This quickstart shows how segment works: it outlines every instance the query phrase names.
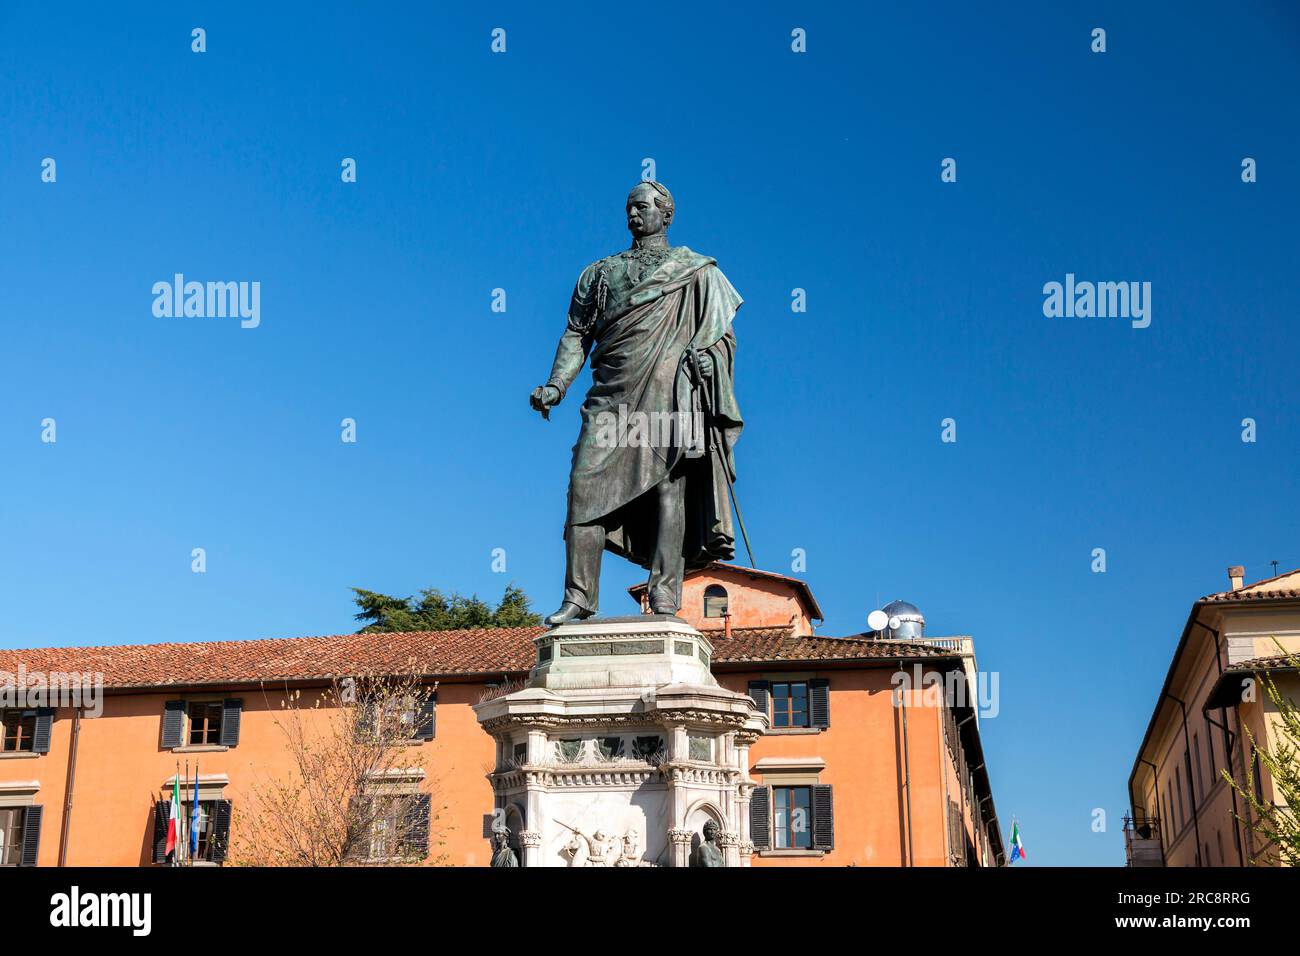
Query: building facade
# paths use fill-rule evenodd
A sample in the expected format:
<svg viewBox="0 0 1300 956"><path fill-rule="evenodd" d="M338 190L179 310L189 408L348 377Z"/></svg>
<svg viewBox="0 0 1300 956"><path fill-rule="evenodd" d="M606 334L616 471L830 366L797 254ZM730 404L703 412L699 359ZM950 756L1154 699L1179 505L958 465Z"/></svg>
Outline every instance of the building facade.
<svg viewBox="0 0 1300 956"><path fill-rule="evenodd" d="M394 844L426 863L488 865L493 794L487 776L500 756L471 709L486 696L527 679L541 627L446 632L371 634L232 642L0 651L0 672L56 680L60 673L102 674L104 693L94 706L19 706L0 709L0 865L144 866L164 863L168 800L179 766L182 803L201 807L200 863L237 863L242 816L258 813L255 785L292 776L283 723L287 696L321 694L334 679L360 673L416 673L430 691L429 701L408 716L400 779L384 781L385 792L408 802L410 808L374 835L374 860L390 858ZM720 565L688 576L682 617L706 632L714 648L712 670L723 687L746 693L768 714L771 729L750 748L752 865L995 866L1006 862L973 697L952 699L932 690L974 666L968 638L885 640L873 634L831 639L811 633L820 611L805 583L794 579ZM305 719L325 723L339 718L336 708L308 710Z"/></svg>
<svg viewBox="0 0 1300 956"><path fill-rule="evenodd" d="M1274 751L1279 743L1279 716L1259 681L1267 674L1291 701L1300 701L1300 684L1287 656L1300 652L1300 570L1246 585L1242 566L1229 567L1230 589L1200 598L1192 606L1129 777L1130 816L1125 825L1127 863L1131 866L1244 866L1268 862L1268 846L1239 817L1251 818L1250 809L1223 776L1225 771L1244 785L1252 776L1255 796L1263 802L1281 803L1272 781L1252 748L1247 728L1263 750Z"/></svg>

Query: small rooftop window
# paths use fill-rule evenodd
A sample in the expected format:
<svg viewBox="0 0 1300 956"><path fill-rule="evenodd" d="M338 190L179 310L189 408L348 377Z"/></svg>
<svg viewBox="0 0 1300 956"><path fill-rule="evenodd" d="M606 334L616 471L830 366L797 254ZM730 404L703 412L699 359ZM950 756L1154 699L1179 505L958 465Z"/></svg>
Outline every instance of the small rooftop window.
<svg viewBox="0 0 1300 956"><path fill-rule="evenodd" d="M704 618L719 618L728 615L728 595L726 589L720 585L713 584L707 587L704 592Z"/></svg>

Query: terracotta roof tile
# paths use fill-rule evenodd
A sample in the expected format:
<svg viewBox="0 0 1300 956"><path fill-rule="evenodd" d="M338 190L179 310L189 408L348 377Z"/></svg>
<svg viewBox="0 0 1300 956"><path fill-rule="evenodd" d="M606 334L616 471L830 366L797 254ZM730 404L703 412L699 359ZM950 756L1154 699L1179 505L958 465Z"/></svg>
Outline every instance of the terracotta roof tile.
<svg viewBox="0 0 1300 956"><path fill-rule="evenodd" d="M1283 668L1293 666L1285 654L1272 656L1256 658L1238 662L1231 666L1231 671L1256 671ZM1292 656L1300 659L1300 653Z"/></svg>
<svg viewBox="0 0 1300 956"><path fill-rule="evenodd" d="M533 639L547 629L545 627L344 635L239 641L0 650L0 671L17 673L20 665L27 671L103 673L105 687L120 688L237 684L322 679L362 672L446 675L525 673L534 661ZM943 657L948 653L928 646L857 638L799 637L788 628L735 628L730 639L713 632L715 663L817 660L892 659L902 657Z"/></svg>
<svg viewBox="0 0 1300 956"><path fill-rule="evenodd" d="M1202 598L1201 602L1218 603L1288 599L1300 598L1300 570L1295 570L1245 586L1239 589L1213 593Z"/></svg>

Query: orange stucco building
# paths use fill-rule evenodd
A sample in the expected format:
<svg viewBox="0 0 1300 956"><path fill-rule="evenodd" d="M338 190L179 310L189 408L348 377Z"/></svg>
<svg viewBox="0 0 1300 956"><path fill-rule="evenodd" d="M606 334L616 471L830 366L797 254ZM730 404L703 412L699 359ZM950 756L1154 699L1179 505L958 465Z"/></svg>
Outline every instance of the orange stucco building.
<svg viewBox="0 0 1300 956"><path fill-rule="evenodd" d="M413 737L402 754L411 798L432 807L425 832L403 833L429 862L486 866L492 854L485 821L494 804L486 774L495 761L494 742L479 726L472 708L489 688L524 679L536 656L533 641L544 628L350 635L257 641L0 651L0 671L28 675L78 672L102 675L104 693L96 705L0 709L0 865L142 866L159 862L167 796L178 764L198 767L197 795L192 779L182 786L182 801L203 806L203 862L237 862L241 813L252 813L253 784L290 771L281 722L285 694L327 687L331 679L358 673L419 673L435 691L427 710L412 716ZM722 686L750 694L769 714L772 728L751 747L753 865L990 866L1006 862L973 699L952 699L918 687L900 690L900 674L944 680L974 671L969 639L916 637L903 642L872 634L833 639L812 634L821 612L804 581L731 566L714 566L688 576L681 617L708 633L714 646L712 669ZM814 838L795 824L804 809L824 815ZM308 719L329 720L327 710Z"/></svg>

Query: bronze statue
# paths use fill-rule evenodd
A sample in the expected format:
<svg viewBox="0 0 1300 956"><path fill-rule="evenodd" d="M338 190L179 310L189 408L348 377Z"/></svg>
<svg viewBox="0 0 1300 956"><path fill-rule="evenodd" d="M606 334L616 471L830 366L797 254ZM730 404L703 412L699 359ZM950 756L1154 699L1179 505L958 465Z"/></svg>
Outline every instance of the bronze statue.
<svg viewBox="0 0 1300 956"><path fill-rule="evenodd" d="M519 867L517 856L509 844L510 833L509 829L503 826L494 828L492 832L494 847L494 852L491 862L491 867Z"/></svg>
<svg viewBox="0 0 1300 956"><path fill-rule="evenodd" d="M634 240L631 249L593 263L581 272L573 292L567 321L547 383L532 391L529 403L545 417L561 401L587 359L591 361L593 382L582 407L582 428L573 452L566 524L566 576L563 603L545 622L551 626L589 617L597 612L601 555L607 549L649 570L648 598L652 613L678 612L684 571L734 555L734 535L728 493L735 476L733 449L743 426L733 387L735 340L731 324L742 300L712 259L666 241L676 206L666 186L646 181L632 189L626 204L627 226Z"/></svg>
<svg viewBox="0 0 1300 956"><path fill-rule="evenodd" d="M718 847L716 840L717 834L720 828L716 822L709 820L703 825L703 840L692 852L689 863L690 867L725 867L723 851Z"/></svg>

